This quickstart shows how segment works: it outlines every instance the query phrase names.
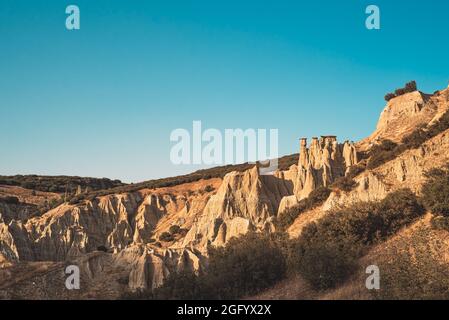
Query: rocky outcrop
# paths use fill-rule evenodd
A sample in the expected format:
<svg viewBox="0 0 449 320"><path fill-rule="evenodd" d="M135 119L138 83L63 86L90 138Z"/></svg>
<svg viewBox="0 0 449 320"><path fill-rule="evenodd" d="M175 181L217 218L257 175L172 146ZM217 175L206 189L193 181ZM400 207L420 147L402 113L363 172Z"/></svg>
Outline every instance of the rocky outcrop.
<svg viewBox="0 0 449 320"><path fill-rule="evenodd" d="M347 141L342 144L337 143L336 136L323 136L319 139L313 138L309 148L307 145L307 139L303 138L300 141L300 151L298 165L290 168L288 174L283 174L284 177L289 177L293 184L293 192L291 195L284 197L280 203L278 210L278 215L284 211L297 205L300 200L305 198L314 190L322 186L328 186L347 173L350 167L358 163L357 151L354 144Z"/></svg>
<svg viewBox="0 0 449 320"><path fill-rule="evenodd" d="M401 142L402 138L414 131L418 127L427 126L438 120L449 108L449 90L445 89L434 95L430 95L417 91L405 94L394 98L389 101L381 113L376 129L370 136L357 143L357 148L362 151L369 149L373 145L385 139L391 140L395 142Z"/></svg>
<svg viewBox="0 0 449 320"><path fill-rule="evenodd" d="M117 253L132 244L145 244L150 241L159 222L169 216L185 216L186 222L190 217L191 211L199 209L197 204L190 205L198 195L186 196L148 192L141 193L134 193L110 195L76 205L64 204L48 212L42 216L30 219L25 224L17 220L12 220L8 223L1 223L0 244L5 252L13 252L15 258L22 260L53 261L62 261L95 251L101 246ZM164 231L168 230L169 224Z"/></svg>
<svg viewBox="0 0 449 320"><path fill-rule="evenodd" d="M284 210L297 205L300 200L308 196L312 191L321 186L328 186L338 178L344 176L348 169L357 162L357 153L353 143L348 142L338 144L335 136L325 136L320 139L314 138L308 149L306 139L301 139L299 159L298 165L293 165L288 171L278 171L272 176L260 176L257 166L244 172L233 172L226 175L216 194L211 197L199 219L192 226L184 240L183 246L191 244L204 248L209 244L218 246L223 245L233 237L237 237L251 230L270 231L274 230L273 219Z"/></svg>
<svg viewBox="0 0 449 320"><path fill-rule="evenodd" d="M189 249L183 249L179 250L171 249L157 249L142 245L131 246L113 256L111 265L115 268L121 268L129 272L128 283L129 289L133 291L138 290L150 290L161 286L167 277L173 272L178 272L186 270L195 272L199 272L203 267L204 262L201 256Z"/></svg>
<svg viewBox="0 0 449 320"><path fill-rule="evenodd" d="M449 147L449 131L446 131L426 142L419 148L405 151L403 154L373 170L368 170L355 177L356 187L349 192L337 191L332 192L328 199L320 208L303 213L294 223L289 232L291 236L298 236L306 224L324 216L330 209L363 201L376 201L385 198L389 193L401 188L409 188L418 194L425 180L425 172L433 168L442 167L449 162L449 157L446 151ZM381 118L378 125L378 130L370 137L402 137L404 132L412 131L419 126L431 124L449 109L449 90L444 90L433 96L427 96L417 92L408 94L391 100ZM283 200L279 210L296 205L293 197L289 197ZM370 139L366 139L356 145L357 149Z"/></svg>
<svg viewBox="0 0 449 320"><path fill-rule="evenodd" d="M8 224L0 223L0 253L3 257L3 261L15 262L21 260L27 260L29 261L34 260L35 256L31 248L31 243L27 232L22 222L13 220Z"/></svg>
<svg viewBox="0 0 449 320"><path fill-rule="evenodd" d="M64 204L38 218L29 220L26 225L36 259L42 261L62 261L68 258L72 258L96 250L100 245L117 251L122 249L132 242L133 236L133 229L129 219L132 213L137 211L140 198L140 194L127 194L123 195L106 196L94 201L88 201L80 205L74 205Z"/></svg>
<svg viewBox="0 0 449 320"><path fill-rule="evenodd" d="M409 188L413 191L419 194L426 179L425 172L433 168L441 167L449 163L449 155L446 150L449 150L449 131L445 131L426 142L419 148L406 151L398 157L371 171L364 172L354 179L358 185L355 189L348 193L337 192L333 192L325 204L324 209L326 210L338 205L347 205L355 202L364 201L381 200L389 193L401 188Z"/></svg>
<svg viewBox="0 0 449 320"><path fill-rule="evenodd" d="M185 237L183 244L185 246L192 244L204 249L208 244L223 245L230 239L246 233L251 230L266 230L272 228L272 218L276 216L278 207L282 198L292 192L292 183L281 179L275 176L260 176L257 166L244 172L233 172L226 175L216 194L211 197L198 220L194 222L190 230Z"/></svg>
<svg viewBox="0 0 449 320"><path fill-rule="evenodd" d="M322 136L318 141L318 138L313 138L309 148L307 148L307 141L304 137L300 143L300 153L298 165L298 174L295 186L294 193L300 198L306 197L315 189L321 186L328 186L338 178L344 176L349 168L358 162L357 157L357 153L354 144L347 141L343 144L338 144L335 136Z"/></svg>

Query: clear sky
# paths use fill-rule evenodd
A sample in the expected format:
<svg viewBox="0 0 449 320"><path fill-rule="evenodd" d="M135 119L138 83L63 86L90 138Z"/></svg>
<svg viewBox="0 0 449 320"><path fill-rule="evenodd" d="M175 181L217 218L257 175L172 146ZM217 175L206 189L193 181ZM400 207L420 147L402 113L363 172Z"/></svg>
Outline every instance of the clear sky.
<svg viewBox="0 0 449 320"><path fill-rule="evenodd" d="M279 128L280 155L298 152L298 138L332 133L342 139L357 140L371 134L384 104L384 94L415 78L421 90L431 92L446 87L449 79L449 2L444 0L425 1L387 0L306 1L200 0L196 1L78 0L1 0L0 8L0 175L20 174L73 175L116 178L129 182L176 175L198 169L190 166L176 166L170 163L170 132L177 128L191 129L193 120L201 120L204 128ZM77 4L81 11L81 30L68 32L65 27L65 7L70 4ZM381 12L381 31L370 31L365 28L365 7L370 4L379 5Z"/></svg>

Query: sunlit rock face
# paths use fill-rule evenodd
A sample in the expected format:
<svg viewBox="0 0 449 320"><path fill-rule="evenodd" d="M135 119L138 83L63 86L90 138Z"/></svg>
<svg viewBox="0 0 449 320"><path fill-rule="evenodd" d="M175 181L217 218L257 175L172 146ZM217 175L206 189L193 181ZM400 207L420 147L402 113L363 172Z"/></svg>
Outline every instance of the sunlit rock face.
<svg viewBox="0 0 449 320"><path fill-rule="evenodd" d="M309 147L307 144L307 138L300 139L300 151L298 164L293 166L286 172L281 173L278 176L291 181L293 186L292 193L282 199L278 208L278 214L298 204L300 200L305 198L314 190L322 186L329 186L337 179L344 176L348 171L350 167L358 163L357 151L354 143L347 141L341 144L337 142L336 136L323 136L319 139L313 137Z"/></svg>

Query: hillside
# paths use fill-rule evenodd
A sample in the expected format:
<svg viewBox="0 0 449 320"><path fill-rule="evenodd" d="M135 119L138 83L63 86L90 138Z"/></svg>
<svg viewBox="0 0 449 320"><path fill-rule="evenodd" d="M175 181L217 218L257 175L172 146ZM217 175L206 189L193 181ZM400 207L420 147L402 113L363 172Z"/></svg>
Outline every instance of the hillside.
<svg viewBox="0 0 449 320"><path fill-rule="evenodd" d="M409 297L405 294L408 283L405 276L396 284L394 275L385 274L387 290L374 294L366 292L360 267L374 263L391 269L398 268L396 256L405 261L413 260L416 267L406 272L417 271L449 279L444 271L449 263L447 230L434 228L436 213L422 205L426 195L422 188L430 182L428 173L434 168L444 168L449 162L449 88L430 95L415 91L390 99L381 115L375 133L359 142L339 142L335 136L299 140L299 154L280 158L280 169L273 176L261 176L256 166L247 164L202 170L188 175L128 185L106 179L92 180L85 178L22 176L0 178L0 298L72 299L136 297L155 298L175 298L174 293L187 295L195 292L205 298L242 298L246 297L298 299L359 299ZM81 268L82 290L71 292L64 290L64 266L74 263ZM334 278L316 282L310 269L319 274L321 266L316 263L328 259L330 264L341 262ZM438 297L445 294L443 289L430 285L412 298ZM84 189L67 201L61 200L68 184ZM425 261L436 261L439 268L428 270ZM420 287L428 285L424 276L418 279ZM329 252L328 246L335 245L338 250ZM243 281L239 276L238 266L242 268Z"/></svg>

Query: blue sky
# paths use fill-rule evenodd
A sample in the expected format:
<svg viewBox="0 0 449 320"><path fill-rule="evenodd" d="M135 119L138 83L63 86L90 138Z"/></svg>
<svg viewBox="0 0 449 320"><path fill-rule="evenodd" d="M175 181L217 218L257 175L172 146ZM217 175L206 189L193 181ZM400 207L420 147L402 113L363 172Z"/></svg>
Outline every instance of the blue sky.
<svg viewBox="0 0 449 320"><path fill-rule="evenodd" d="M278 128L280 155L298 152L298 138L334 133L341 139L357 140L371 134L384 104L383 95L414 78L422 91L432 92L446 86L449 79L448 2L443 0L427 1L318 1L312 4L299 1L233 1L137 1L75 0L71 1L39 0L2 0L0 6L0 174L60 174L117 178L128 182L175 175L192 171L198 167L172 165L170 161L170 132L177 128L191 129L193 120L201 120L204 128ZM379 5L381 12L381 31L370 31L365 28L365 7L370 4ZM65 30L65 7L70 4L79 5L81 12L81 31Z"/></svg>

